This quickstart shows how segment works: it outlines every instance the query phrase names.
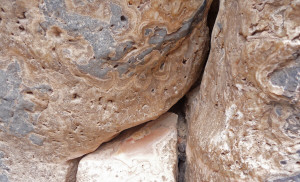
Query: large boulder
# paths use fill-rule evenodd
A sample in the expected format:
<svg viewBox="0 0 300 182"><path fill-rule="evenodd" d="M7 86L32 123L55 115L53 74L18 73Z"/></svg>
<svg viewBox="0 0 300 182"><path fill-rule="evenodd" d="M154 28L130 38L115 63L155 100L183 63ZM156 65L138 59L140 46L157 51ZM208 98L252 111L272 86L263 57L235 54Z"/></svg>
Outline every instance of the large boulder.
<svg viewBox="0 0 300 182"><path fill-rule="evenodd" d="M177 115L172 113L166 113L156 120L148 122L146 125L127 130L115 139L102 145L94 152L87 155L80 160L78 168L76 182L86 182L103 181L107 182L126 181L135 181L152 182L156 181L175 182L177 177Z"/></svg>
<svg viewBox="0 0 300 182"><path fill-rule="evenodd" d="M109 140L121 131L128 128L156 118L166 111L184 95L197 78L198 73L207 52L208 32L206 25L206 17L210 0L194 0L188 1L180 0L172 2L157 0L145 1L125 0L105 0L101 1L89 0L2 0L0 4L0 145L1 159L0 178L15 181L40 181L49 180L49 174L57 177L51 177L51 181L62 181L69 178L77 163L71 160L93 151L102 143ZM31 168L40 165L45 167Z"/></svg>
<svg viewBox="0 0 300 182"><path fill-rule="evenodd" d="M249 0L220 0L220 9L213 32L211 41L212 47L200 88L193 91L189 96L187 116L188 124L187 159L188 166L186 175L187 181L300 181L300 104L299 100L300 94L300 2L296 0L275 0L271 1Z"/></svg>

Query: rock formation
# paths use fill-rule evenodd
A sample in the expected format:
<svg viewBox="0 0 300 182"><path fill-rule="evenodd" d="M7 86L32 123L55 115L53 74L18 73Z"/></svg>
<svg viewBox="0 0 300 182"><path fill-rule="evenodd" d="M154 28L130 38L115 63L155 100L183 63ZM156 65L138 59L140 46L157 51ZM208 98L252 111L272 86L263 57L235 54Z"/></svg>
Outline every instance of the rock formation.
<svg viewBox="0 0 300 182"><path fill-rule="evenodd" d="M213 32L211 42L212 46L200 88L193 91L189 96L187 116L188 126L187 157L187 181L292 181L300 181L300 104L299 100L300 92L300 2L296 0L268 0L264 1L256 0L220 0L220 9Z"/></svg>
<svg viewBox="0 0 300 182"><path fill-rule="evenodd" d="M80 182L107 181L105 182L128 181L163 181L174 182L176 181L177 161L177 115L172 113L166 113L154 121L149 122L144 126L139 126L124 132L114 140L107 143L100 147L94 152L82 158L79 163L77 175L77 181Z"/></svg>
<svg viewBox="0 0 300 182"><path fill-rule="evenodd" d="M125 0L43 0L2 0L0 4L0 148L0 179L12 181L71 181L77 162L71 160L95 150L101 143L109 140L123 130L156 118L165 112L185 94L196 79L208 48L208 31L206 27L206 16L211 0L192 0L188 1L178 0L172 2L157 0L145 1Z"/></svg>

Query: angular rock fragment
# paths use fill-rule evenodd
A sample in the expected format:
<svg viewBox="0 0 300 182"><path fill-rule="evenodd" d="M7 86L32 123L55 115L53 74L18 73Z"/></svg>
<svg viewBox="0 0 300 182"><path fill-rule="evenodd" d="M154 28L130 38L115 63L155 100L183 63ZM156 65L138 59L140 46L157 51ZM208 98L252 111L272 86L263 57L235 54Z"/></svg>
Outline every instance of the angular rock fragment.
<svg viewBox="0 0 300 182"><path fill-rule="evenodd" d="M169 181L176 182L177 160L177 115L172 113L166 113L156 120L148 123L146 125L137 127L126 131L112 141L106 143L101 146L94 152L87 155L80 160L77 173L77 182L82 182L103 181L107 182L122 181Z"/></svg>
<svg viewBox="0 0 300 182"><path fill-rule="evenodd" d="M101 1L89 0L2 0L0 6L0 150L7 159L2 162L4 167L0 167L0 178L15 181L26 173L29 182L34 177L38 182L48 178L49 174L37 167L34 173L28 173L32 169L24 168L18 171L18 166L29 162L45 164L45 166L62 165L61 169L52 170L53 175L61 176L53 181L65 181L70 172L69 167L63 167L71 160L93 151L102 143L109 140L123 130L156 118L166 111L184 95L196 79L206 53L208 49L208 31L206 25L206 16L211 0L194 0L188 1L180 0L172 2L157 0L146 1L120 0L105 0Z"/></svg>
<svg viewBox="0 0 300 182"><path fill-rule="evenodd" d="M187 181L299 181L300 163L300 122L299 118L300 108L300 70L299 66L300 60L300 3L296 0L265 1L255 0L220 0L220 9L212 35L212 47L200 88L193 91L189 97L189 108L187 113L188 127L187 156Z"/></svg>

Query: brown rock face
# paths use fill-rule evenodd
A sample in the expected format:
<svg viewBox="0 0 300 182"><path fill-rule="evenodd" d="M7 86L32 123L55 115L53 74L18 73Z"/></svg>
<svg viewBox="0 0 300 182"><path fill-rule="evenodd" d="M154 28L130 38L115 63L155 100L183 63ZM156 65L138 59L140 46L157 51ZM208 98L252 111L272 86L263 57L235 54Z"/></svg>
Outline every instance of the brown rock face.
<svg viewBox="0 0 300 182"><path fill-rule="evenodd" d="M18 175L23 173L28 178L21 181L42 181L49 178L47 171L48 167L39 167L28 174L28 168L19 166L31 166L48 165L52 166L53 181L63 181L73 168L66 164L67 161L93 151L102 143L110 139L122 130L156 118L166 111L186 93L195 80L207 50L208 32L206 25L206 16L210 1L202 0L185 1L181 0L171 2L158 0L145 1L119 0L46 0L42 1L34 0L2 0L0 4L0 147L0 179L7 179L13 181L18 181Z"/></svg>
<svg viewBox="0 0 300 182"><path fill-rule="evenodd" d="M152 121L141 127L131 129L123 133L115 139L101 146L94 152L81 159L78 167L77 178L77 182L85 182L104 181L108 182L125 181L159 181L176 182L177 160L177 115L172 113L166 113L154 121Z"/></svg>
<svg viewBox="0 0 300 182"><path fill-rule="evenodd" d="M187 144L187 181L280 181L299 180L300 164L300 104L299 100L300 94L300 2L295 0L282 0L266 1L252 0L248 1L240 0L221 0L220 9L212 35L212 47L200 89L196 89L189 97L188 122L189 134Z"/></svg>

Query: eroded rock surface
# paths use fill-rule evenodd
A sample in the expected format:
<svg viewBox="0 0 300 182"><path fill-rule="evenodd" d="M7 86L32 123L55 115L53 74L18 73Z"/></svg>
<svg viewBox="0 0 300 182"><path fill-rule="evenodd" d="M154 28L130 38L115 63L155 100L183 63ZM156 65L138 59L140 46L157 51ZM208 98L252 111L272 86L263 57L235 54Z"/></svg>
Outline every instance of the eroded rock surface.
<svg viewBox="0 0 300 182"><path fill-rule="evenodd" d="M188 165L187 172L187 181L299 181L300 163L300 122L299 118L300 106L299 98L300 94L300 7L300 0L278 0L268 1L252 0L248 1L240 0L221 0L220 9L212 35L212 48L200 88L196 89L189 97L189 108L187 113L188 125L187 158Z"/></svg>
<svg viewBox="0 0 300 182"><path fill-rule="evenodd" d="M120 0L47 0L43 1L33 0L2 0L0 6L0 151L5 159L1 163L0 173L2 178L17 182L20 177L14 174L25 174L29 178L22 181L31 181L30 176L37 181L48 179L48 175L38 168L32 173L25 167L19 170L18 166L30 162L64 166L67 161L93 151L102 143L108 140L121 131L156 118L167 110L183 96L196 79L207 50L208 32L206 25L206 16L210 1L204 0L193 0L189 1L177 0L172 2L157 0L146 1ZM68 170L52 170L53 175L68 176ZM64 177L52 180L54 181L64 181ZM24 154L29 157L18 157Z"/></svg>
<svg viewBox="0 0 300 182"><path fill-rule="evenodd" d="M146 182L162 181L175 182L177 175L177 122L178 116L173 113L167 113L156 119L158 120L151 121L144 126L137 127L124 132L114 140L102 145L94 152L82 158L79 163L77 175L77 181L82 182L103 181L107 182L124 181L148 181Z"/></svg>

